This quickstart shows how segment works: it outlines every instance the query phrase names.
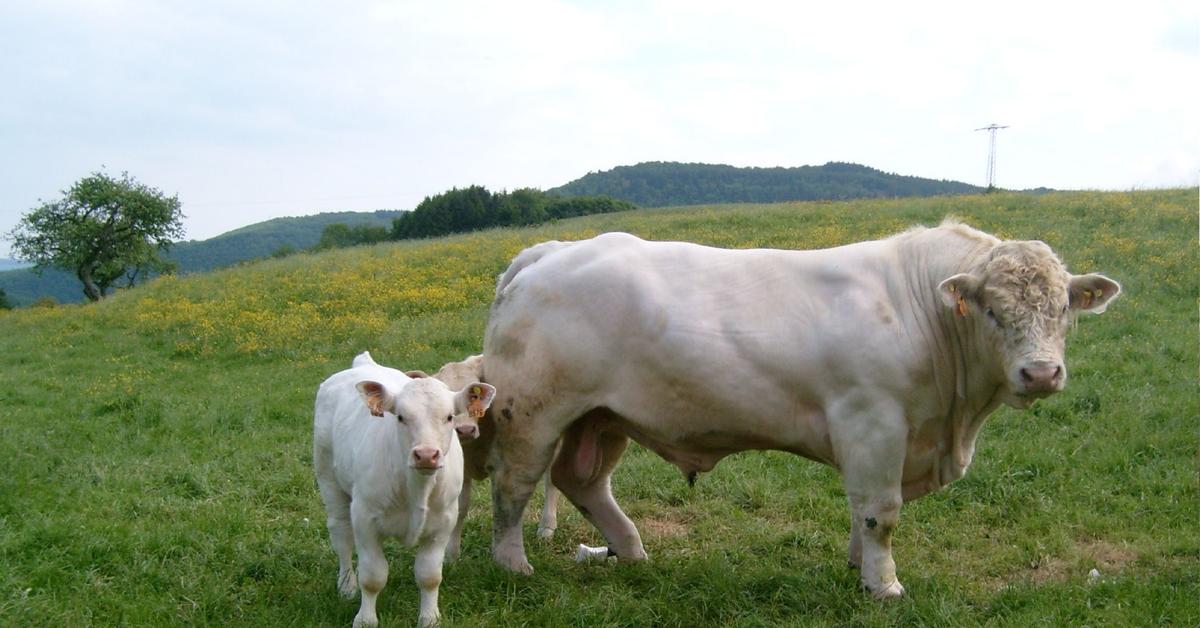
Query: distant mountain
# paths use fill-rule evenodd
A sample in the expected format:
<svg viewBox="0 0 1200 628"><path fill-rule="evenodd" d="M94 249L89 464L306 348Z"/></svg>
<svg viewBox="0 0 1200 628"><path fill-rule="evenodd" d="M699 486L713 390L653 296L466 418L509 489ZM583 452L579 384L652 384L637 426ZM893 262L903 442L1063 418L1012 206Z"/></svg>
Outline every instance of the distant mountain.
<svg viewBox="0 0 1200 628"><path fill-rule="evenodd" d="M335 212L299 217L282 217L247 226L201 241L192 240L173 244L167 256L176 261L181 273L204 272L249 260L267 257L282 248L303 249L311 247L317 243L324 228L333 223L352 225L364 224L391 227L392 220L402 212L397 210L382 210L371 212ZM31 267L12 271L0 265L0 288L6 292L10 303L20 306L27 305L42 297L51 297L61 303L78 302L84 300L80 284L73 274L59 270L47 269L39 276Z"/></svg>
<svg viewBox="0 0 1200 628"><path fill-rule="evenodd" d="M4 258L0 258L0 272L10 270L28 267L30 264L16 260Z"/></svg>
<svg viewBox="0 0 1200 628"><path fill-rule="evenodd" d="M620 166L607 171L590 173L579 179L547 191L565 196L588 195L605 195L647 207L721 203L758 203L797 200L840 200L860 198L880 198L981 193L984 188L959 182L929 179L892 174L857 164L833 162L820 166L758 168L696 163L646 162L631 166Z"/></svg>

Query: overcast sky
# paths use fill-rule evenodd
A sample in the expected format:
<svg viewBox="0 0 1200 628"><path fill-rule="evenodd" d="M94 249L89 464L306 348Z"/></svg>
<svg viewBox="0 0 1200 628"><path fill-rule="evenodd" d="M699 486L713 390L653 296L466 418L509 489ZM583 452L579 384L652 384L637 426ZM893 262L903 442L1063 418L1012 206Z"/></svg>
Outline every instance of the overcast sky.
<svg viewBox="0 0 1200 628"><path fill-rule="evenodd" d="M553 187L594 171L653 160L722 163L740 166L799 166L846 160L901 174L985 184L988 137L975 128L999 122L997 186L1117 189L1196 185L1200 171L1200 2L1086 2L777 2L627 1L383 2L41 0L0 4L0 232L9 232L22 214L92 171L125 172L182 200L188 238L201 239L272 217L340 210L405 209L450 187L481 184L490 188Z"/></svg>

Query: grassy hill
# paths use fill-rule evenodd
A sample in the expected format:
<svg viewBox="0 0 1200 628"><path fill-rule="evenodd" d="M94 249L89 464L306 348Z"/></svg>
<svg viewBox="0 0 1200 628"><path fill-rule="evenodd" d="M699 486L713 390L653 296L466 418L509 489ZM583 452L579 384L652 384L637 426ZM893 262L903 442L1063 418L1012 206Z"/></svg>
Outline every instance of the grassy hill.
<svg viewBox="0 0 1200 628"><path fill-rule="evenodd" d="M324 228L329 224L338 223L353 225L365 224L391 227L391 222L401 211L381 210L372 212L331 212L308 216L277 218L247 226L201 241L191 240L177 243L169 250L168 257L176 261L182 273L203 272L249 260L264 258L285 247L297 250L311 247L317 243ZM50 268L39 275L31 269L9 270L0 265L0 284L14 305L27 305L42 297L49 296L61 303L72 303L84 300L79 281L70 273Z"/></svg>
<svg viewBox="0 0 1200 628"><path fill-rule="evenodd" d="M310 465L312 403L317 384L366 348L382 363L426 371L479 350L495 277L521 247L547 239L578 239L611 230L732 247L824 247L892 234L913 224L935 224L949 213L1000 237L1045 239L1076 274L1099 270L1123 283L1125 293L1104 315L1082 318L1068 341L1069 386L1026 413L1003 409L990 418L967 476L938 493L906 505L895 537L897 564L909 596L880 605L858 590L857 574L846 568L847 503L835 471L788 454L749 452L730 457L690 488L674 467L634 445L614 476L614 492L642 532L651 560L638 566L578 565L571 560L576 543L602 544L596 532L564 501L556 538L544 544L533 538L535 499L527 518L526 542L537 573L528 578L503 573L490 562L489 484L477 486L460 561L446 567L440 609L450 625L1200 625L1200 534L1196 527L1196 444L1200 258L1194 189L1124 193L1067 193L659 209L584 217L541 226L292 256L198 275L162 278L97 304L0 312L0 611L10 625L347 625L359 606L336 595L336 567ZM410 552L393 541L385 547L393 569L379 607L385 623L409 625L417 615Z"/></svg>
<svg viewBox="0 0 1200 628"><path fill-rule="evenodd" d="M564 195L602 195L628 201L643 207L655 207L720 203L764 203L803 200L841 200L861 198L886 198L980 193L982 188L959 182L895 175L857 164L832 162L819 166L758 168L754 167L741 168L726 165L670 162L646 162L631 166L620 166L611 170L591 173L548 192Z"/></svg>

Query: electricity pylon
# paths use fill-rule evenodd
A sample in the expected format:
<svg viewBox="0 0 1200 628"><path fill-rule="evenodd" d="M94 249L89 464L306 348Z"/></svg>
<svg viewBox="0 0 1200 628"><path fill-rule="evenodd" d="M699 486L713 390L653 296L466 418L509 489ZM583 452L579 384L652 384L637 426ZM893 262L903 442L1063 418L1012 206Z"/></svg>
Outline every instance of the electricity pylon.
<svg viewBox="0 0 1200 628"><path fill-rule="evenodd" d="M976 131L984 130L989 131L989 149L987 171L987 186L988 190L994 190L994 184L995 165L996 155L996 131L1000 129L1008 128L1008 125L999 125L992 123L991 125L976 129Z"/></svg>

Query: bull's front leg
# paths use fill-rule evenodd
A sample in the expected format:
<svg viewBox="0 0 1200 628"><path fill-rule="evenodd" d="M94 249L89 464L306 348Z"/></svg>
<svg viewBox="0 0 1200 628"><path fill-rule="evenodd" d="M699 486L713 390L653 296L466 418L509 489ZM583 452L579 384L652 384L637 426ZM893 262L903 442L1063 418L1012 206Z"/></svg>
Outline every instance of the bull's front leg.
<svg viewBox="0 0 1200 628"><path fill-rule="evenodd" d="M886 402L858 402L845 404L840 408L844 413L830 413L831 434L849 502L852 520L848 562L861 568L860 575L862 583L877 600L903 596L904 589L897 577L891 546L892 535L898 523L901 506L903 502L901 489L904 458L907 450L907 428L903 414Z"/></svg>

